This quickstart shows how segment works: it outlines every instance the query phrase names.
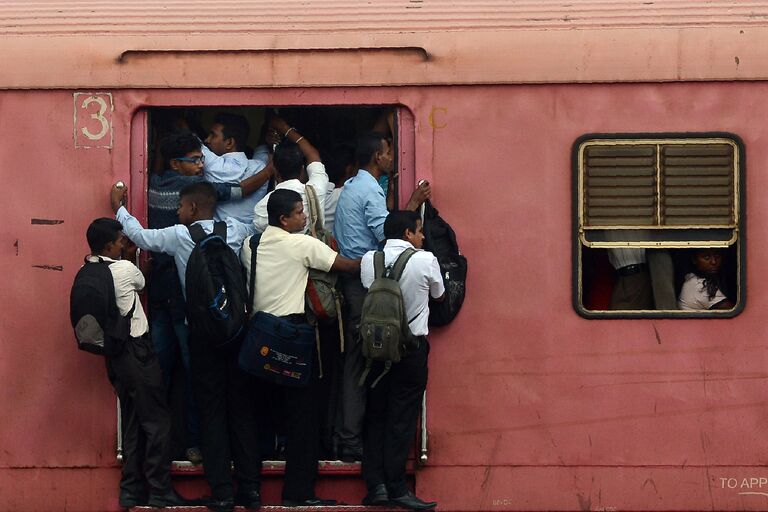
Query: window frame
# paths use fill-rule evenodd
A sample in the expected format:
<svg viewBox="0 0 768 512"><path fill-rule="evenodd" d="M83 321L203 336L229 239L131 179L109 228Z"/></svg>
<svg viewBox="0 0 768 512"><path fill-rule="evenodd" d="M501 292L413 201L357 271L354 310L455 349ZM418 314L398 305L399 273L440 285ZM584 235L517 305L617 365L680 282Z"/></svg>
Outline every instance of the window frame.
<svg viewBox="0 0 768 512"><path fill-rule="evenodd" d="M590 133L582 135L574 141L571 154L572 180L572 301L574 310L581 316L588 319L689 318L732 318L739 315L746 305L746 156L744 143L738 135L728 132L653 132L623 133ZM700 241L656 242L602 242L587 244L582 237L582 223L583 205L582 150L589 141L611 141L644 144L668 144L677 141L693 141L702 140L725 139L734 146L734 213L735 217L734 236L727 242ZM582 299L583 281L582 262L582 248L637 247L679 249L689 247L729 247L736 244L737 259L736 266L738 291L734 308L727 310L708 310L696 311L674 310L591 310L584 307ZM690 226L664 226L655 229L691 229ZM647 229L646 225L634 228L613 228L609 227L599 229Z"/></svg>

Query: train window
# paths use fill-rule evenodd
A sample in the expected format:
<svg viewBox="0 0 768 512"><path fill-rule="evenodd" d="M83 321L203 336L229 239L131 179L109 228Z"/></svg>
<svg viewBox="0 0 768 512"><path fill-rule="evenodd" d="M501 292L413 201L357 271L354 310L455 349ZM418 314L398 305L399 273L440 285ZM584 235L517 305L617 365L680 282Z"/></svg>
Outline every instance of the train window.
<svg viewBox="0 0 768 512"><path fill-rule="evenodd" d="M574 307L583 316L593 318L616 317L733 317L744 307L744 194L742 177L744 150L739 138L730 134L637 135L590 135L579 138L573 147L575 228L574 245Z"/></svg>

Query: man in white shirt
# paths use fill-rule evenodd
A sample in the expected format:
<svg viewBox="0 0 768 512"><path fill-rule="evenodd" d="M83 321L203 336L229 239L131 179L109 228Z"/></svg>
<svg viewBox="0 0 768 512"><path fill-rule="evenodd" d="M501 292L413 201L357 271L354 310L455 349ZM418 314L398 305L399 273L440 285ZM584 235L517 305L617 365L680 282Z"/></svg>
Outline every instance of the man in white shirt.
<svg viewBox="0 0 768 512"><path fill-rule="evenodd" d="M377 384L368 390L365 420L362 470L368 493L363 501L364 505L391 505L414 510L430 510L437 506L437 502L426 502L418 498L406 485L406 462L415 434L420 406L427 381L429 297L441 301L445 293L441 272L436 258L432 253L421 250L424 238L421 220L418 213L411 211L392 211L387 217L383 225L386 242L383 252L386 266L392 266L402 252L410 248L418 250L407 262L399 282L411 333L419 340L419 347L405 354ZM361 263L361 283L367 290L374 280L373 250L363 256ZM380 375L383 369L375 363L371 375Z"/></svg>
<svg viewBox="0 0 768 512"><path fill-rule="evenodd" d="M305 212L310 210L306 198L305 183L313 187L318 199L319 214L323 216L326 195L329 181L319 153L314 146L293 127L289 126L282 118L275 117L269 122L273 133L283 137L283 141L277 146L273 157L273 161L277 183L275 190L286 189L295 191L301 196ZM269 224L267 208L269 199L272 191L256 204L254 210L253 223L257 233L264 232ZM301 229L302 234L308 232L308 225ZM308 178L303 177L305 170ZM305 160L307 164L305 169Z"/></svg>
<svg viewBox="0 0 768 512"><path fill-rule="evenodd" d="M121 315L126 316L133 309L130 324L130 337L117 355L105 356L108 377L120 401L123 423L123 463L119 501L120 506L126 508L149 504L154 507L183 506L193 504L176 493L171 484L170 467L170 435L171 421L165 394L162 372L151 342L148 337L148 323L138 292L143 290L145 282L141 271L128 259L122 260L126 240L122 232L123 224L113 219L101 218L93 221L88 228L86 236L91 252L88 262L107 261L113 278L116 304ZM149 497L146 496L145 482L149 489ZM135 245L132 252L135 258Z"/></svg>
<svg viewBox="0 0 768 512"><path fill-rule="evenodd" d="M310 268L328 271L355 273L359 271L359 261L344 258L317 239L303 234L307 219L300 194L292 190L278 189L270 195L267 207L269 225L261 236L257 249L255 283L249 283L249 287L255 287L253 311L262 311L282 318L293 323L306 323L305 306L305 292ZM284 506L311 506L334 505L336 501L317 498L315 494L320 439L318 385L319 363L315 357L309 384L304 387L284 388L286 443L286 466L282 497ZM246 269L250 269L252 254L247 239L240 257Z"/></svg>
<svg viewBox="0 0 768 512"><path fill-rule="evenodd" d="M249 509L257 509L261 506L260 487L261 464L256 437L256 413L253 406L254 383L252 378L240 369L237 362L237 351L213 349L202 335L191 329L189 338L190 364L196 400L200 408L202 450L205 476L211 489L212 498L206 505L216 512L231 512L238 503ZM169 254L174 257L183 292L186 298L185 280L187 264L195 245L188 227L197 224L209 235L213 230L217 197L215 189L209 182L198 182L186 186L179 192L180 202L178 213L180 224L160 229L144 229L122 204L128 191L127 187L112 188L110 201L117 218L123 225L127 236L142 249ZM238 255L244 238L253 232L252 226L227 218L226 243ZM233 482L232 461L235 465L234 475L238 482L236 496Z"/></svg>

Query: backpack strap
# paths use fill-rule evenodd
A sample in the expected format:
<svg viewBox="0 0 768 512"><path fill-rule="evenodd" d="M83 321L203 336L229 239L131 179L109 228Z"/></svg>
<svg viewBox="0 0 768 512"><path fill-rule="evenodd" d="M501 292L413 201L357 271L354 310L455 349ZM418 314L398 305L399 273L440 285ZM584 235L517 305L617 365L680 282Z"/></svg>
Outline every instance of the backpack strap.
<svg viewBox="0 0 768 512"><path fill-rule="evenodd" d="M384 251L376 251L373 256L374 272L374 280L383 276L386 268L385 266Z"/></svg>
<svg viewBox="0 0 768 512"><path fill-rule="evenodd" d="M227 241L227 227L226 222L222 221L214 222L213 234L218 236L223 239L226 244Z"/></svg>
<svg viewBox="0 0 768 512"><path fill-rule="evenodd" d="M194 224L187 226L190 236L195 244L197 244L203 239L207 236L207 235L201 225L197 224Z"/></svg>
<svg viewBox="0 0 768 512"><path fill-rule="evenodd" d="M391 273L390 277L396 281L399 281L401 277L405 267L410 258L416 253L416 249L408 248L401 253L393 264Z"/></svg>
<svg viewBox="0 0 768 512"><path fill-rule="evenodd" d="M254 297L255 297L255 284L256 262L258 246L260 242L261 234L256 234L251 236L249 243L249 247L251 251L251 260L249 272L250 276L249 297L247 308L249 315L252 313Z"/></svg>
<svg viewBox="0 0 768 512"><path fill-rule="evenodd" d="M370 359L366 359L366 365L364 370L358 382L358 387L363 387L365 383L365 381L369 374L371 370L372 366L372 360Z"/></svg>
<svg viewBox="0 0 768 512"><path fill-rule="evenodd" d="M313 186L308 184L305 187L306 196L309 208L309 224L310 232L313 237L317 237L318 232L323 230L323 225L319 213L319 200Z"/></svg>

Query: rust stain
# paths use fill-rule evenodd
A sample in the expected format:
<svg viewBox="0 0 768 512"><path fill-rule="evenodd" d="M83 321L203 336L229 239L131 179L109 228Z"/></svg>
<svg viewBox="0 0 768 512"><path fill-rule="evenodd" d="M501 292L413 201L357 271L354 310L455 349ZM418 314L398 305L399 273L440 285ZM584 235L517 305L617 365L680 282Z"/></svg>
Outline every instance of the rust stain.
<svg viewBox="0 0 768 512"><path fill-rule="evenodd" d="M445 128L448 124L445 122L439 122L436 118L438 114L447 114L448 109L443 107L433 107L429 115L429 123L431 127L435 130Z"/></svg>
<svg viewBox="0 0 768 512"><path fill-rule="evenodd" d="M31 224L34 225L54 225L63 224L65 220L51 219L44 219L32 218L31 220Z"/></svg>
<svg viewBox="0 0 768 512"><path fill-rule="evenodd" d="M43 264L45 265L32 265L32 267L47 270L59 271L63 271L63 266L61 265L47 265Z"/></svg>

